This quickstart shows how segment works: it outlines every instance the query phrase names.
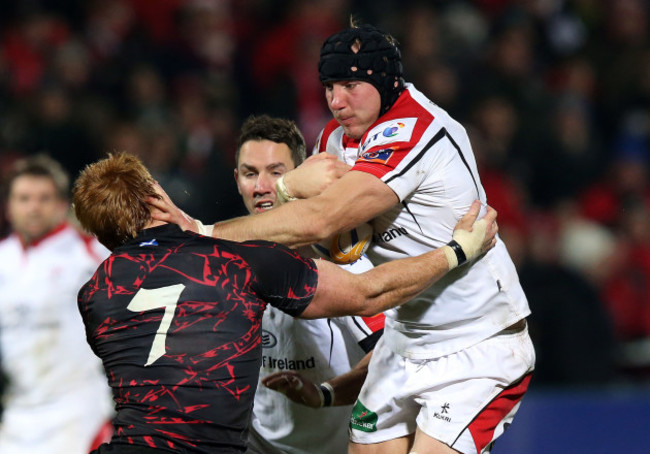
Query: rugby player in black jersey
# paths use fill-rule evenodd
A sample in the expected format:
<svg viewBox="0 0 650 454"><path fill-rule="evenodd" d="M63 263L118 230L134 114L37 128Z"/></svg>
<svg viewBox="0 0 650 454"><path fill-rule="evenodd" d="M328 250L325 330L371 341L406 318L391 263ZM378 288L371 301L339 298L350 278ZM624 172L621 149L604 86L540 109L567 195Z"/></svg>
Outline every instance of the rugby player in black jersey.
<svg viewBox="0 0 650 454"><path fill-rule="evenodd" d="M481 204L476 202L458 224L450 244L416 257L392 261L356 276L327 261L307 259L280 244L261 241L237 243L182 231L177 225L153 220L147 198L165 196L138 158L126 153L117 153L86 167L75 183L73 197L75 213L82 226L113 252L79 292L78 304L86 329L87 341L101 359L116 403L115 431L111 443L102 445L96 453L243 453L246 448L247 430L260 367L262 314L268 303L296 317L315 318L348 315L373 315L411 299L456 266L479 255L493 247L497 230L495 211L490 209L484 219L475 222Z"/></svg>

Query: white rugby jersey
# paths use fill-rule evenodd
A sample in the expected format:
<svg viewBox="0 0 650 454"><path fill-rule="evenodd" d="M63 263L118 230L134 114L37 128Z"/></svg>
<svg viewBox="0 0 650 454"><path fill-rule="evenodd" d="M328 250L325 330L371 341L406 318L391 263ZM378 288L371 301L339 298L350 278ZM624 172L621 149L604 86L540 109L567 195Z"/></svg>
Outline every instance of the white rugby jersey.
<svg viewBox="0 0 650 454"><path fill-rule="evenodd" d="M268 305L263 316L262 364L259 382L255 397L251 430L251 449L268 454L288 453L295 454L325 454L347 452L348 438L348 422L353 405L315 409L295 403L279 392L271 390L261 384L261 379L272 373L285 370L297 371L317 384L349 371L373 348L384 325L384 315L366 318L353 316L327 319L304 320L296 319ZM373 267L366 256L357 261L342 267L352 272L361 273ZM255 441L260 438L265 440L270 446Z"/></svg>
<svg viewBox="0 0 650 454"><path fill-rule="evenodd" d="M101 425L107 422L112 414L112 401L100 361L92 352L86 340L84 327L77 305L77 291L91 277L99 263L108 255L108 251L95 240L81 235L76 229L66 223L36 243L25 248L15 233L0 242L0 343L2 367L9 381L4 397L4 411L0 428L0 450L3 454L34 453L86 454Z"/></svg>
<svg viewBox="0 0 650 454"><path fill-rule="evenodd" d="M327 124L315 147L314 152L328 152L353 165L353 170L371 173L388 185L399 196L400 204L371 221L375 234L368 255L375 264L408 256L414 256L442 246L451 240L454 227L476 198L487 204L485 192L481 184L474 155L465 129L442 109L428 99L410 84L405 89L391 109L374 123L359 141L349 139L335 120ZM471 346L529 315L530 310L513 263L502 240L497 239L497 246L479 259L451 271L442 279L412 301L386 312L385 343L397 353L415 359L443 356Z"/></svg>

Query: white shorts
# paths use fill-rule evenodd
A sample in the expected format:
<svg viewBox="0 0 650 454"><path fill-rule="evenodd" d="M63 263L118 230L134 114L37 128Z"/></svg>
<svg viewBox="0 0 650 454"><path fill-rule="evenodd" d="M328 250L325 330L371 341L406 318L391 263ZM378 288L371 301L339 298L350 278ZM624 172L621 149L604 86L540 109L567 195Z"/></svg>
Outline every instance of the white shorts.
<svg viewBox="0 0 650 454"><path fill-rule="evenodd" d="M415 433L416 424L423 432L462 453L489 453L493 442L509 426L527 389L535 362L535 352L527 328L515 333L498 334L462 351L443 357L427 360L411 360L392 352L384 343L385 335L380 339L374 350L367 377L352 413L349 436L353 442L362 444L377 443Z"/></svg>

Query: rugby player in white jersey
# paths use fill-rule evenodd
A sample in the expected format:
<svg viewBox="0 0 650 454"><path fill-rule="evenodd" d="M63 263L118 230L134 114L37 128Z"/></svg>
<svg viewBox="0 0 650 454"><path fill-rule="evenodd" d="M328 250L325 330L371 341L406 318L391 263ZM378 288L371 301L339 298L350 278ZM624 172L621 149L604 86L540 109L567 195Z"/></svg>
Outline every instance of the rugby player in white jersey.
<svg viewBox="0 0 650 454"><path fill-rule="evenodd" d="M392 36L370 25L353 26L328 38L320 50L319 74L333 119L324 129L315 150L323 157L307 166L303 165L278 181L278 188L285 197L302 199L262 214L216 223L212 235L235 240L268 239L296 247L313 243L371 220L376 234L368 255L375 264L441 247L449 242L456 222L476 199L488 204L465 128L402 78L401 55ZM499 239L491 251L466 263L461 248L444 248L461 265L412 301L386 312L385 332L375 348L366 379L352 414L350 453L410 453L425 454L454 453L489 453L497 437L510 425L528 387L536 358L525 320L531 312L515 268L503 242ZM320 193L313 191L320 174L336 157L354 166ZM198 229L191 218L183 218L168 210L160 219L174 218L189 228Z"/></svg>
<svg viewBox="0 0 650 454"><path fill-rule="evenodd" d="M259 384L256 393L249 439L249 453L264 454L324 454L347 451L348 430L346 422L350 417L353 404L366 376L368 355L383 332L384 320L383 314L368 318L355 316L311 320L297 319L272 306L267 306L263 318L263 353ZM277 206L275 183L277 179L303 162L307 156L304 138L293 121L261 115L249 117L243 124L237 148L235 178L239 192L249 213L255 214L270 210ZM369 259L363 255L359 260L343 267L349 271L358 273L368 270L371 266ZM310 256L314 255L310 248L302 248L301 253ZM274 389L284 392L302 403L296 403ZM341 170L349 167L341 164Z"/></svg>
<svg viewBox="0 0 650 454"><path fill-rule="evenodd" d="M69 183L67 174L59 163L45 155L37 155L17 161L6 181L7 215L13 232L0 242L0 348L3 370L9 380L3 396L4 411L0 425L0 453L5 454L86 454L100 442L110 437L112 429L110 419L113 415L111 395L99 361L92 352L86 341L84 329L77 305L77 291L93 274L98 264L110 253L98 241L80 232L67 220Z"/></svg>

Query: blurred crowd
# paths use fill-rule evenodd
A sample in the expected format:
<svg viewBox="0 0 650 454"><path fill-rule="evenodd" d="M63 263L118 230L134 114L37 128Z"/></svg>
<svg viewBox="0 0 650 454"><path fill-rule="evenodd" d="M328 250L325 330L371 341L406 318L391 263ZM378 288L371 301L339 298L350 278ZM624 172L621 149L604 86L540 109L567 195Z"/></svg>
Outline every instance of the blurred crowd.
<svg viewBox="0 0 650 454"><path fill-rule="evenodd" d="M0 0L0 174L19 157L45 151L65 166L72 175L109 151L124 150L137 154L180 207L206 223L243 214L233 177L235 143L241 123L250 114L264 113L296 120L310 146L330 117L317 73L318 52L325 37L347 25L350 15L390 31L400 42L406 79L454 116L469 130L490 204L499 211L500 231L517 265L533 311L530 322L538 353L537 384L650 382L650 2L646 0L461 0L454 1L324 0L25 0ZM1 220L0 231L7 234L6 220Z"/></svg>

